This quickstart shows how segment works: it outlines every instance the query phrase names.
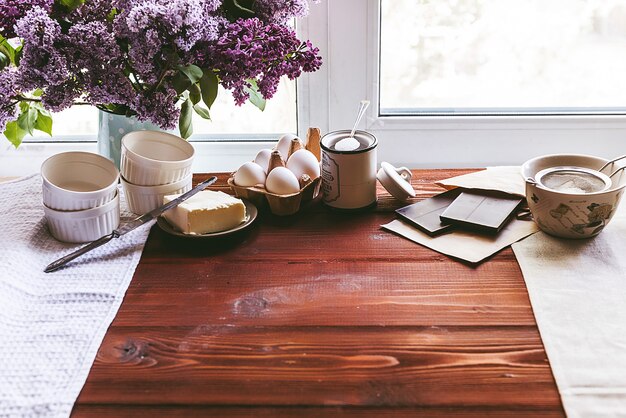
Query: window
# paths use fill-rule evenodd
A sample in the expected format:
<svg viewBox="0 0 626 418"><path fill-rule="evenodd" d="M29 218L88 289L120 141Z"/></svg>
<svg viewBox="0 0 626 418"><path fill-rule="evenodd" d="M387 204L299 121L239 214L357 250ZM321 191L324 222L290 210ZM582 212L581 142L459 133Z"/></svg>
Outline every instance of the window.
<svg viewBox="0 0 626 418"><path fill-rule="evenodd" d="M262 112L248 102L240 107L236 106L229 91L221 89L211 111L212 120L208 121L194 114L194 133L190 141L200 141L209 139L219 141L237 137L244 139L251 136L258 139L260 135L271 138L281 133L297 131L296 89L294 81L283 79L275 96L267 102L266 109ZM89 106L75 106L55 115L53 133L57 140L95 141L98 128L98 110ZM51 137L36 131L36 137L26 137L25 142L34 142L49 141Z"/></svg>
<svg viewBox="0 0 626 418"><path fill-rule="evenodd" d="M536 0L528 1L498 0L382 0L380 15L381 24L380 69L380 115L408 114L570 114L575 113L592 114L621 113L625 110L626 74L626 2L622 0Z"/></svg>
<svg viewBox="0 0 626 418"><path fill-rule="evenodd" d="M537 155L553 153L585 153L611 158L626 152L626 36L626 0L418 0L325 0L311 4L309 17L299 22L299 35L320 48L324 62L322 69L279 89L279 96L269 102L264 114L252 107L249 113L213 110L214 123L195 123L197 160L194 172L233 170L281 133L297 130L302 136L311 125L321 128L322 132L351 128L361 99L373 102L362 125L379 138L378 160L411 167L482 167L490 165L518 165ZM42 159L55 152L76 149L96 150L94 143L29 143L14 152L6 141L0 149L0 173L26 174L37 171ZM57 122L55 133L71 135ZM94 115L71 119L95 121ZM229 93L222 93L219 99L226 100ZM77 127L95 132L93 127Z"/></svg>
<svg viewBox="0 0 626 418"><path fill-rule="evenodd" d="M592 19L595 29L584 26L586 39L625 55L624 31L626 24L620 24L626 0L533 1L519 2L512 0L405 1L401 0L343 0L322 3L328 9L311 14L308 24L324 33L314 33L316 42L326 47L325 80L312 79L311 89L327 103L323 111L310 117L329 130L344 129L351 127L360 100L369 99L372 103L365 122L361 127L369 130L379 138L378 160L415 167L482 167L490 165L518 165L537 155L553 153L581 153L612 157L623 154L626 149L626 117L621 113L626 104L626 90L621 79L622 74L614 64L600 65L595 54L602 52L597 48L587 48L580 61L590 61L600 68L587 66L586 73L570 68L571 63L562 64L562 78L554 76L564 86L559 90L570 95L558 97L559 101L541 102L535 94L529 94L531 100L506 102L507 97L485 96L485 87L477 82L463 94L443 81L437 86L428 86L431 100L422 99L423 94L417 95L421 102L413 101L405 76L397 73L389 83L384 80L385 73L391 71L411 71L415 63L391 58L386 48L384 16L385 11L402 14L400 23L392 25L392 30L413 34L422 31L411 18L419 7L440 7L464 4L505 4L523 8L527 14L563 12L565 20L581 11L597 10L599 14ZM605 78L608 73L618 84L604 84L612 87L610 98L588 94L586 98L591 100L574 104L566 99L579 98L577 80L592 74L596 80ZM443 26L449 35L449 49L457 52L455 34L466 34L467 26L461 17L455 25ZM545 108L565 106L580 107L599 106L605 108L600 112L544 112ZM411 48L411 36L397 36L390 46L400 49ZM416 112L415 109L467 109L473 107L480 112ZM489 18L501 25L506 18L499 9L493 9ZM514 71L501 67L506 77L513 78ZM519 112L524 108L542 108L541 112ZM569 49L577 53L582 51L582 45ZM516 57L497 64L515 63ZM484 39L485 45L498 40ZM476 52L472 50L463 52L468 55ZM484 107L491 108L489 112L482 112ZM602 53L612 59L621 58ZM438 48L431 45L431 54ZM514 107L514 112L503 111ZM456 102L460 98L471 99ZM504 47L513 47L505 42Z"/></svg>
<svg viewBox="0 0 626 418"><path fill-rule="evenodd" d="M267 104L263 112L247 102L242 108L235 105L229 91L221 90L211 110L212 121L207 121L194 114L194 134L189 140L195 142L196 155L193 168L194 172L232 171L245 161L252 159L259 149L271 147L274 141L281 135L288 132L297 132L299 127L296 94L296 82L285 79L281 83L275 96ZM54 115L53 138L36 131L36 137L26 137L24 143L16 150L3 136L0 148L0 176L27 175L38 171L43 161L55 153L69 151L80 151L97 152L96 139L98 128L98 110L88 106L75 106Z"/></svg>

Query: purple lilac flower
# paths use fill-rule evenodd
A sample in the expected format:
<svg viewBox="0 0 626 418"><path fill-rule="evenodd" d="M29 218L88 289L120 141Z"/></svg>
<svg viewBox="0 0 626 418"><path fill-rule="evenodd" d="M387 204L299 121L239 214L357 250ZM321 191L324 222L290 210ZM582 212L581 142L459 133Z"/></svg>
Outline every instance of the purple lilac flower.
<svg viewBox="0 0 626 418"><path fill-rule="evenodd" d="M61 37L61 26L49 17L45 9L36 6L27 12L25 16L18 20L15 26L17 35L23 39L24 45L20 62L20 81L26 91L43 86L63 84L69 76L69 72L66 58L57 47L56 43Z"/></svg>
<svg viewBox="0 0 626 418"><path fill-rule="evenodd" d="M7 39L15 38L16 34L14 30L14 26L19 19L25 16L26 12L33 7L37 6L48 12L51 10L54 0L0 0L0 34Z"/></svg>
<svg viewBox="0 0 626 418"><path fill-rule="evenodd" d="M14 67L8 67L1 71L0 72L0 132L4 131L7 123L15 119L16 117L16 106L13 97L16 93L17 82L17 69Z"/></svg>
<svg viewBox="0 0 626 418"><path fill-rule="evenodd" d="M93 104L113 103L130 107L135 101L136 92L124 71L125 67L124 54L117 42L111 26L105 21L90 21L92 22L74 24L63 38L63 49L68 57L68 65L76 83L85 94L84 100Z"/></svg>
<svg viewBox="0 0 626 418"><path fill-rule="evenodd" d="M112 104L127 115L135 114L139 120L149 120L167 129L174 128L180 114L177 104L180 98L172 86L172 76L178 72L178 67L193 64L216 71L223 86L231 90L238 105L250 98L245 90L251 86L249 80L255 79L264 98L272 98L282 75L295 79L304 71L316 71L322 63L317 50L308 42L300 42L292 30L283 24L289 19L307 14L308 6L307 0L254 0L253 5L259 18L239 20L230 24L224 14L222 0L89 0L68 14L58 15L58 10L52 10L53 0L0 0L0 29L4 36L17 35L23 40L23 49L19 67L10 66L0 71L0 128L16 117L16 107L11 100L18 92L42 89L42 103L48 110L57 111L70 107L77 99L96 105Z"/></svg>
<svg viewBox="0 0 626 418"><path fill-rule="evenodd" d="M126 0L127 8L115 19L116 31L128 42L129 48L128 55L133 64L133 68L145 83L156 83L163 67L172 67L176 64L190 64L194 54L189 53L199 41L211 41L217 39L221 18L206 13L219 5L216 1L199 2L195 0ZM172 53L177 50L179 54Z"/></svg>
<svg viewBox="0 0 626 418"><path fill-rule="evenodd" d="M217 11L222 4L222 0L201 0L202 5L204 12L208 15L212 13Z"/></svg>
<svg viewBox="0 0 626 418"><path fill-rule="evenodd" d="M115 3L110 0L87 0L84 4L73 11L68 18L68 20L74 23L83 23L97 21L102 23L107 22L109 16L115 7Z"/></svg>
<svg viewBox="0 0 626 418"><path fill-rule="evenodd" d="M45 88L41 97L42 103L45 108L53 112L59 112L72 106L75 100L81 96L81 91L80 87L76 81L71 79L68 79L59 84L51 85Z"/></svg>
<svg viewBox="0 0 626 418"><path fill-rule="evenodd" d="M150 121L158 125L164 129L174 129L177 125L180 114L180 109L176 105L178 96L175 90L171 88L166 88L149 95L138 95L134 105L137 113L137 118L141 121Z"/></svg>
<svg viewBox="0 0 626 418"><path fill-rule="evenodd" d="M309 11L309 5L307 0L255 0L253 7L257 15L262 21L274 23L283 24L293 18L303 17L307 15Z"/></svg>
<svg viewBox="0 0 626 418"><path fill-rule="evenodd" d="M287 27L276 24L265 25L258 18L241 19L227 26L225 33L215 42L207 46L203 55L204 67L217 69L222 86L231 90L236 103L241 105L250 97L245 88L250 87L249 79L257 79L260 92L267 99L271 98L275 93L281 77L285 75L292 79L300 76L302 71L316 71L321 65L321 57L318 56L319 50L312 47L311 43L298 40L294 31Z"/></svg>
<svg viewBox="0 0 626 418"><path fill-rule="evenodd" d="M115 39L115 35L106 23L101 21L90 21L92 22L74 24L68 31L67 35L63 37L65 49L70 57L70 68L76 73L85 68L105 69L110 67L123 68L123 54Z"/></svg>

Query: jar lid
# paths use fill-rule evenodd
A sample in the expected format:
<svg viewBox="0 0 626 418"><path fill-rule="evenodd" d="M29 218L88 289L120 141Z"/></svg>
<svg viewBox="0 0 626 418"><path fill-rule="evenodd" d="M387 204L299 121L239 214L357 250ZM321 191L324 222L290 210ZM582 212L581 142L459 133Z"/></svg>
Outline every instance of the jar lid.
<svg viewBox="0 0 626 418"><path fill-rule="evenodd" d="M397 168L386 162L382 162L379 170L377 174L377 178L387 191L398 200L405 201L411 197L415 197L416 193L410 183L412 175L411 171L404 167Z"/></svg>

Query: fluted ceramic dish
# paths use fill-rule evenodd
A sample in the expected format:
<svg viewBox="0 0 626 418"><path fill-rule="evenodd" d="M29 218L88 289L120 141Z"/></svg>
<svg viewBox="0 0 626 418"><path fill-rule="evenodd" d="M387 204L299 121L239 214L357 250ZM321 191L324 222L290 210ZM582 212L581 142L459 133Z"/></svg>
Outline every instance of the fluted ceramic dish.
<svg viewBox="0 0 626 418"><path fill-rule="evenodd" d="M67 152L57 154L47 159L41 166L43 201L44 205L51 209L62 211L79 211L102 206L113 199L116 195L119 178L119 172L111 161L97 154L85 152Z"/></svg>
<svg viewBox="0 0 626 418"><path fill-rule="evenodd" d="M154 186L143 186L132 184L122 177L121 181L123 186L129 210L136 214L141 215L163 205L165 195L182 194L192 189L192 174L189 174L188 176L176 182L169 184Z"/></svg>
<svg viewBox="0 0 626 418"><path fill-rule="evenodd" d="M121 164L121 174L127 182L140 186L154 186L174 183L184 179L191 174L193 158L195 153L193 146L185 140L177 136L163 132L155 131L134 131L122 137Z"/></svg>
<svg viewBox="0 0 626 418"><path fill-rule="evenodd" d="M113 199L101 206L89 209L77 211L60 211L52 209L44 205L44 213L50 233L59 241L71 243L81 243L90 242L110 233L119 226L120 220L120 201L117 189Z"/></svg>

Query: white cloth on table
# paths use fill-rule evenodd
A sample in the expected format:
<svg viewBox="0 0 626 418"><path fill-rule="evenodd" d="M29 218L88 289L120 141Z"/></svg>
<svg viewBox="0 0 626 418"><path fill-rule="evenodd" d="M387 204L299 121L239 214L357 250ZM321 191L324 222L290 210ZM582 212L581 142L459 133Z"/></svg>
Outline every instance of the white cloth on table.
<svg viewBox="0 0 626 418"><path fill-rule="evenodd" d="M568 240L556 238L540 232L512 246L522 270L538 326L567 415L571 417L626 417L626 205L623 204L607 227L595 238L579 240Z"/></svg>
<svg viewBox="0 0 626 418"><path fill-rule="evenodd" d="M41 176L35 175L0 184L0 296L0 416L28 416L67 417L84 384L103 338L118 310L138 264L150 227L145 226L110 242L76 260L65 268L49 274L43 272L44 266L82 245L57 242L47 231L42 207ZM120 189L122 218L133 216L125 210L126 204Z"/></svg>

